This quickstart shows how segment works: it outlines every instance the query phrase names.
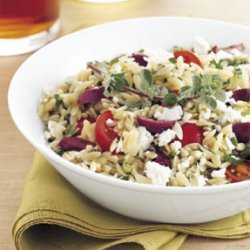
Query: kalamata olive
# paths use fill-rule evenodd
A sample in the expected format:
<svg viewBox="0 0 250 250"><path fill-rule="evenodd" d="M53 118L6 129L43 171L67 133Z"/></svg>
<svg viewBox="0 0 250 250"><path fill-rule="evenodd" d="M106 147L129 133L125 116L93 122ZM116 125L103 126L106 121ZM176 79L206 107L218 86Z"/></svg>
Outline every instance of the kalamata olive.
<svg viewBox="0 0 250 250"><path fill-rule="evenodd" d="M105 89L102 85L101 87L95 87L87 90L80 95L78 99L78 103L79 105L90 104L94 104L100 101L104 96L103 94Z"/></svg>
<svg viewBox="0 0 250 250"><path fill-rule="evenodd" d="M234 89L232 97L237 101L241 101L250 102L250 88L245 88L241 89L235 90Z"/></svg>
<svg viewBox="0 0 250 250"><path fill-rule="evenodd" d="M83 140L82 138L78 137L63 137L59 143L59 147L63 150L65 151L69 151L73 150L76 151L80 151L84 149L89 145L95 146L95 143L92 142L87 140Z"/></svg>
<svg viewBox="0 0 250 250"><path fill-rule="evenodd" d="M145 57L149 57L143 54L135 53L133 53L132 55L132 59L133 57L135 62L136 62L141 66L142 66L146 67L148 63L145 59Z"/></svg>
<svg viewBox="0 0 250 250"><path fill-rule="evenodd" d="M250 122L246 122L242 123L239 123L233 124L233 131L235 134L237 138L238 142L246 143L250 142Z"/></svg>

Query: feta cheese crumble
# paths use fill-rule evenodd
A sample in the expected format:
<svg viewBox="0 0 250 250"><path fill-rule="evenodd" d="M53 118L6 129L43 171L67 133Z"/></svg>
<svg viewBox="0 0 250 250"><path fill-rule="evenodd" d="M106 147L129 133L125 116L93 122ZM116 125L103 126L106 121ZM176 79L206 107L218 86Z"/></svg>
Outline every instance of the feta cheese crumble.
<svg viewBox="0 0 250 250"><path fill-rule="evenodd" d="M138 145L139 143L139 148L143 149L144 150L148 149L153 141L154 139L154 138L151 134L151 133L147 131L145 127L139 126L141 127L138 127L139 136L139 140Z"/></svg>
<svg viewBox="0 0 250 250"><path fill-rule="evenodd" d="M196 177L197 186L202 186L206 185L206 183L207 179L202 175L198 175L194 176Z"/></svg>
<svg viewBox="0 0 250 250"><path fill-rule="evenodd" d="M175 154L179 154L180 150L182 147L182 145L180 141L174 141L174 142L170 144L170 148Z"/></svg>
<svg viewBox="0 0 250 250"><path fill-rule="evenodd" d="M121 138L117 143L116 148L116 153L122 152L123 150L123 143Z"/></svg>
<svg viewBox="0 0 250 250"><path fill-rule="evenodd" d="M108 126L112 126L114 123L114 121L113 120L109 118L110 119L107 119L106 123Z"/></svg>
<svg viewBox="0 0 250 250"><path fill-rule="evenodd" d="M189 157L185 159L185 160L178 164L178 168L181 170L189 167L191 163L192 159L192 157Z"/></svg>
<svg viewBox="0 0 250 250"><path fill-rule="evenodd" d="M223 60L233 60L234 58L235 57L231 54L222 50L220 50L216 53L216 57L218 61Z"/></svg>
<svg viewBox="0 0 250 250"><path fill-rule="evenodd" d="M122 72L122 68L121 65L120 65L116 63L116 65L115 63L111 69L112 73L121 73Z"/></svg>
<svg viewBox="0 0 250 250"><path fill-rule="evenodd" d="M153 185L157 185L164 186L169 182L169 179L171 175L171 171L172 172L170 168L162 165L158 163L154 162L148 161L145 166L145 171L146 175L151 181Z"/></svg>
<svg viewBox="0 0 250 250"><path fill-rule="evenodd" d="M225 174L226 168L222 168L224 169L216 170L212 171L211 176L214 178L225 178Z"/></svg>
<svg viewBox="0 0 250 250"><path fill-rule="evenodd" d="M220 121L223 125L224 124L228 122L231 123L240 122L244 122L245 120L245 119L238 110L236 110L231 107L227 107L226 104L218 100L217 101L217 105L216 109L222 111L222 115L220 117Z"/></svg>
<svg viewBox="0 0 250 250"><path fill-rule="evenodd" d="M144 58L148 62L149 68L150 66L152 67L153 65L162 63L163 64L168 62L169 58L170 58L174 57L173 53L172 53L160 48L159 49L145 48L145 52L144 53L149 56Z"/></svg>
<svg viewBox="0 0 250 250"><path fill-rule="evenodd" d="M171 121L180 120L183 114L183 112L182 107L178 105L172 108L168 108L164 107L161 113L158 109L155 113L154 116L154 117L159 120Z"/></svg>
<svg viewBox="0 0 250 250"><path fill-rule="evenodd" d="M226 98L225 103L229 103L230 105L234 105L236 102L234 98L232 98L233 92L234 91L226 91L225 94L226 94Z"/></svg>
<svg viewBox="0 0 250 250"><path fill-rule="evenodd" d="M198 36L196 36L193 45L194 52L200 55L204 55L208 53L210 51L211 47L209 43L202 37Z"/></svg>

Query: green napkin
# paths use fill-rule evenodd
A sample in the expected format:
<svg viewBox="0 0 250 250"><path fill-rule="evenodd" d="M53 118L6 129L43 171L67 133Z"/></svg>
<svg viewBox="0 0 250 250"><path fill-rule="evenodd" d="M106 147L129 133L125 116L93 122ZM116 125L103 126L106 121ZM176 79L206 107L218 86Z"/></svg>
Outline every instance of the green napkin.
<svg viewBox="0 0 250 250"><path fill-rule="evenodd" d="M178 225L149 223L135 220L117 214L99 206L87 198L79 192L51 167L47 161L38 153L36 153L31 171L26 181L22 201L13 225L13 235L17 249L33 250L62 249L74 250L81 249L95 250L108 249L122 249L173 250L177 249L182 245L188 234L220 238L241 238L250 236L250 211L244 212L235 216L214 222L195 225Z"/></svg>

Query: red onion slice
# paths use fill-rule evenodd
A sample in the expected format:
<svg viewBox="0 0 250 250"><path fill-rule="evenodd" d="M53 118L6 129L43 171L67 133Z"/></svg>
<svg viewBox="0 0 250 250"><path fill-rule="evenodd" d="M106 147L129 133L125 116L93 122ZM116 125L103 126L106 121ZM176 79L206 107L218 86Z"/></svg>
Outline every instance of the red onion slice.
<svg viewBox="0 0 250 250"><path fill-rule="evenodd" d="M168 167L166 166L171 167L171 163L170 160L167 155L166 155L160 151L155 152L157 153L157 158L155 159L155 163L156 162L162 165Z"/></svg>
<svg viewBox="0 0 250 250"><path fill-rule="evenodd" d="M126 86L125 85L124 90L125 90L131 93L133 93L139 95L140 97L144 97L148 98L150 97L146 94L140 91L130 87Z"/></svg>
<svg viewBox="0 0 250 250"><path fill-rule="evenodd" d="M211 51L215 53L216 53L221 50L228 52L232 52L232 50L236 49L241 52L243 52L245 49L245 47L243 43L239 43L241 44L236 44L225 47L223 47L221 48L216 45L212 47Z"/></svg>
<svg viewBox="0 0 250 250"><path fill-rule="evenodd" d="M101 76L103 75L103 74L102 70L101 70L94 65L92 64L87 64L87 68L91 69L91 70Z"/></svg>
<svg viewBox="0 0 250 250"><path fill-rule="evenodd" d="M60 148L65 151L72 151L72 150L76 151L80 151L84 149L89 145L95 146L95 143L92 142L87 140L83 140L82 138L78 137L65 137L63 138L62 138L58 145L59 145Z"/></svg>
<svg viewBox="0 0 250 250"><path fill-rule="evenodd" d="M235 134L237 138L238 142L246 143L250 142L250 122L247 122L243 123L239 123L233 124L233 131Z"/></svg>
<svg viewBox="0 0 250 250"><path fill-rule="evenodd" d="M163 132L163 131L173 127L175 123L175 121L168 121L158 120L158 121L141 116L137 116L137 121L139 125L145 127L150 133L154 134Z"/></svg>
<svg viewBox="0 0 250 250"><path fill-rule="evenodd" d="M245 88L241 89L235 90L234 89L232 97L237 101L241 101L250 102L250 88Z"/></svg>
<svg viewBox="0 0 250 250"><path fill-rule="evenodd" d="M78 99L78 103L79 105L90 104L94 104L100 101L104 96L103 94L105 89L102 85L101 87L95 87L87 90L80 95Z"/></svg>

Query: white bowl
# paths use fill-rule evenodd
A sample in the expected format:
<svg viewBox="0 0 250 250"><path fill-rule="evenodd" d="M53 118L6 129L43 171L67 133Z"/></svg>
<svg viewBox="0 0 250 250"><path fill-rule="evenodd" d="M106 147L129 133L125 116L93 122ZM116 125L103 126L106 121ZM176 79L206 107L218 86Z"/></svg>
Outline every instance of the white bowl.
<svg viewBox="0 0 250 250"><path fill-rule="evenodd" d="M169 17L152 17L119 21L101 25L82 30L66 36L48 45L34 54L18 69L11 82L8 99L10 111L17 126L30 143L41 152L48 161L73 185L84 194L101 205L118 213L138 219L157 222L178 223L197 223L206 222L223 218L233 215L250 208L250 181L218 186L202 187L162 187L128 182L105 176L83 169L63 159L52 151L48 146L43 135L44 127L37 113L38 102L45 89L52 88L62 82L68 75L73 75L86 66L86 62L93 60L109 59L123 52L132 52L145 47L172 49L173 44L187 47L191 46L193 40L196 35L202 36L212 43L222 46L243 42L250 49L250 29L242 26L222 22L191 18Z"/></svg>

